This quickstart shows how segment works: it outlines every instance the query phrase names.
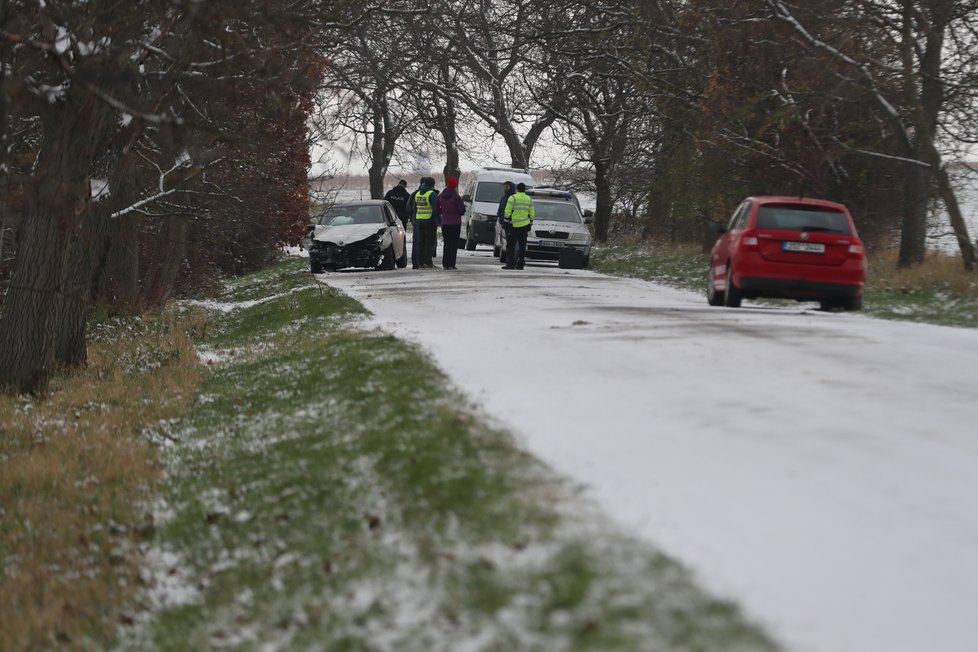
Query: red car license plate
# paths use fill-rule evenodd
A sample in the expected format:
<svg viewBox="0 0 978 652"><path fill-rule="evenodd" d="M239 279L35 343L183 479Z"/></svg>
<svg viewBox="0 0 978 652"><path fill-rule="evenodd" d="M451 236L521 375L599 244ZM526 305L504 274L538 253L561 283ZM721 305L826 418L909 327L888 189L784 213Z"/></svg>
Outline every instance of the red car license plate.
<svg viewBox="0 0 978 652"><path fill-rule="evenodd" d="M819 254L823 254L825 251L825 245L822 243L798 242L786 241L782 243L782 251L791 252L795 252Z"/></svg>

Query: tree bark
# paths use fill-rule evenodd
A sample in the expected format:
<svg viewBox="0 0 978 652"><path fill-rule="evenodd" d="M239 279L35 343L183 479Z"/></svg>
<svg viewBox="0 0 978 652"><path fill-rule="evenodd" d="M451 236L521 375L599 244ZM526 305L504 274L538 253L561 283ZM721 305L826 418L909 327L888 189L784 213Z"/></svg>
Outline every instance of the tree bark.
<svg viewBox="0 0 978 652"><path fill-rule="evenodd" d="M897 266L904 269L924 262L925 252L928 200L929 196L928 185L929 171L922 166L915 164L908 164L905 179L905 199ZM916 159L918 154L914 152L911 156Z"/></svg>
<svg viewBox="0 0 978 652"><path fill-rule="evenodd" d="M106 231L106 244L97 265L97 300L107 303L115 313L126 314L135 312L139 305L139 270L138 225L135 219L120 219L109 220Z"/></svg>
<svg viewBox="0 0 978 652"><path fill-rule="evenodd" d="M93 295L93 283L98 253L104 241L108 218L107 211L98 205L90 206L84 217L79 236L72 248L63 297L63 316L61 326L55 334L55 360L58 365L71 368L84 366L87 362L87 318Z"/></svg>
<svg viewBox="0 0 978 652"><path fill-rule="evenodd" d="M168 217L154 249L155 254L149 265L148 273L144 281L142 295L144 309L158 311L162 309L172 294L176 281L187 254L187 237L191 220L185 215Z"/></svg>
<svg viewBox="0 0 978 652"><path fill-rule="evenodd" d="M104 139L109 111L105 105L92 96L79 96L71 89L64 103L43 114L44 138L38 155L34 178L28 186L28 195L21 235L0 322L0 386L21 393L37 393L45 389L55 364L54 334L62 325L63 293L71 243L75 239L90 188L87 174L93 159Z"/></svg>
<svg viewBox="0 0 978 652"><path fill-rule="evenodd" d="M595 164L595 179L596 199L595 222L595 237L598 242L605 243L608 239L609 227L612 208L612 196L611 185L607 165L602 162Z"/></svg>

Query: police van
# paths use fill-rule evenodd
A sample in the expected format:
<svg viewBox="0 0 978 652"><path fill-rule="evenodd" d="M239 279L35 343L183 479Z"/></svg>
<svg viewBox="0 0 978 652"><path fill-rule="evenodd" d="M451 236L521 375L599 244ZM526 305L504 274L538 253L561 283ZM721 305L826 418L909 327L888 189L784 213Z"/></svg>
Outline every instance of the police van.
<svg viewBox="0 0 978 652"><path fill-rule="evenodd" d="M477 244L495 245L496 237L496 222L499 203L504 194L503 183L510 180L514 185L522 183L531 188L535 182L526 170L501 167L486 167L473 172L471 178L465 186L463 197L466 207L466 213L463 219L460 235L460 246L464 245L466 250L471 251L475 250Z"/></svg>

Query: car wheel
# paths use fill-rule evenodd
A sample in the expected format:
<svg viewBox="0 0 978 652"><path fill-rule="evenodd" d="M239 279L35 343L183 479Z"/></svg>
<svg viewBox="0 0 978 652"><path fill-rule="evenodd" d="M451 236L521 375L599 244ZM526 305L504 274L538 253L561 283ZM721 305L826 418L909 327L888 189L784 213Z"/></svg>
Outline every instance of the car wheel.
<svg viewBox="0 0 978 652"><path fill-rule="evenodd" d="M727 279L726 289L724 295L724 305L729 307L740 308L743 296L741 291L736 287L733 281L732 265L728 262L726 281Z"/></svg>
<svg viewBox="0 0 978 652"><path fill-rule="evenodd" d="M475 251L477 242L472 238L472 233L471 222L467 231L465 245L465 249L468 251Z"/></svg>
<svg viewBox="0 0 978 652"><path fill-rule="evenodd" d="M710 267L707 274L707 298L709 306L720 306L724 305L725 297L723 292L718 292L713 281L713 268Z"/></svg>
<svg viewBox="0 0 978 652"><path fill-rule="evenodd" d="M843 309L847 311L861 311L863 308L863 297L847 298L843 304Z"/></svg>
<svg viewBox="0 0 978 652"><path fill-rule="evenodd" d="M384 252L382 260L376 269L381 270L393 270L395 266L394 249L392 243Z"/></svg>
<svg viewBox="0 0 978 652"><path fill-rule="evenodd" d="M406 242L406 235L403 240L403 244L402 249L403 252L401 257L396 260L396 266L399 268L404 268L407 266L408 258L408 250Z"/></svg>
<svg viewBox="0 0 978 652"><path fill-rule="evenodd" d="M310 259L310 265L311 273L316 274L322 273L324 270L323 266L317 261L313 259Z"/></svg>
<svg viewBox="0 0 978 652"><path fill-rule="evenodd" d="M494 245L493 250L493 256L497 258L499 258L501 254L501 249L498 245Z"/></svg>

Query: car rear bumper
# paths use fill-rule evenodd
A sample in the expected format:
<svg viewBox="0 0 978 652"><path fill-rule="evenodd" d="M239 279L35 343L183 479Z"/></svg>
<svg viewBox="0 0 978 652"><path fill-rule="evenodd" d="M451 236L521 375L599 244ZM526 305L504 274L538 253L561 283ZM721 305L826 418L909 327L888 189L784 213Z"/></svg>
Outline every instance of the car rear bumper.
<svg viewBox="0 0 978 652"><path fill-rule="evenodd" d="M830 298L857 298L863 295L864 283L843 283L816 281L801 279L789 279L742 276L734 281L738 288L746 294L759 296L780 298L822 300Z"/></svg>

